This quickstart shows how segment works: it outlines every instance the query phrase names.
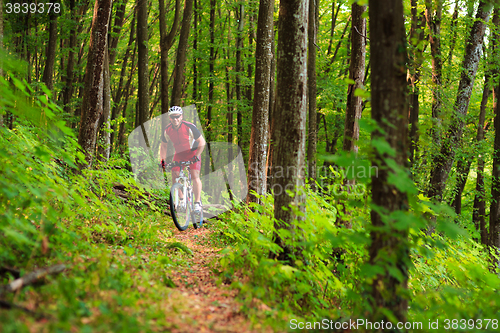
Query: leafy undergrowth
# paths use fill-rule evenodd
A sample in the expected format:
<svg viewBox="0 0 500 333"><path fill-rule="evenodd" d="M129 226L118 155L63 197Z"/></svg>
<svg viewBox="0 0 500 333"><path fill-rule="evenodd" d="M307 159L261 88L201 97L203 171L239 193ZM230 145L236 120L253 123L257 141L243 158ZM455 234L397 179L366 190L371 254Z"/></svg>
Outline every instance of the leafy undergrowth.
<svg viewBox="0 0 500 333"><path fill-rule="evenodd" d="M252 317L256 300L265 303L265 317L257 320L266 323L286 322L289 328L297 327L293 323L320 322L324 319L340 322L367 318L369 311L365 289L370 277L377 272L367 264L369 238L366 231L369 226L369 210L361 205L350 207L353 225L351 230L335 227L336 199L308 191L307 220L294 222L305 234L303 241L298 241L285 231L280 234L288 246L302 248L302 257L296 258L293 266L269 258L269 254L280 250L272 240L275 233L272 196L262 197L263 204L254 206L254 212L243 206L240 211L229 212L217 227L219 232L213 234L225 249L221 252L219 276L236 290L246 312ZM410 233L412 266L409 272L409 300L408 321L424 323L420 331L434 331L428 323L439 321L443 327L449 319L450 331L458 331L466 322L467 328L480 326L483 319L484 330L488 319L492 319L493 331L497 331L500 314L500 276L490 270L487 251L475 242L449 218L443 213L438 219L438 231L430 237L416 227L423 224L421 211L439 210L439 207L428 206L421 200L412 205L412 215L401 215L398 220L402 223L415 223Z"/></svg>
<svg viewBox="0 0 500 333"><path fill-rule="evenodd" d="M234 292L224 284L218 284L213 270L217 268L217 247L206 238L212 227L180 233L176 230L170 217L166 216L162 202L151 198L136 185L131 173L117 166L126 166L126 160L115 155L107 164L101 165L94 160L94 168L77 172L76 163L84 163L84 155L80 152L75 136L62 119L63 111L50 101L50 90L44 89L44 95L36 96L29 85L8 73L13 84L0 76L0 110L7 110L16 116L16 129L0 128L0 261L0 332L200 332L238 332L267 331L264 327L250 321L234 298ZM64 264L67 269L57 275L49 275L12 293L3 288L20 276L57 264ZM113 190L114 183L119 183L127 189L126 197L118 198ZM154 196L166 195L160 191Z"/></svg>
<svg viewBox="0 0 500 333"><path fill-rule="evenodd" d="M146 211L143 215L126 216L134 211L117 205L115 221L101 216L82 221L65 221L77 230L78 245L65 255L68 270L57 276L50 276L41 284L26 287L16 294L5 295L4 300L34 312L36 314L27 314L21 310L0 310L0 332L165 332L251 332L274 331L251 322L243 312L241 304L234 300L236 291L219 282L214 272L217 268L218 249L208 236L212 231L210 224L199 230L190 229L182 233L174 229L172 221L157 212ZM56 258L43 260L45 266L62 262ZM24 267L25 272L36 268L36 260L33 265ZM4 276L3 283L11 282L13 277ZM50 253L62 250L50 246Z"/></svg>

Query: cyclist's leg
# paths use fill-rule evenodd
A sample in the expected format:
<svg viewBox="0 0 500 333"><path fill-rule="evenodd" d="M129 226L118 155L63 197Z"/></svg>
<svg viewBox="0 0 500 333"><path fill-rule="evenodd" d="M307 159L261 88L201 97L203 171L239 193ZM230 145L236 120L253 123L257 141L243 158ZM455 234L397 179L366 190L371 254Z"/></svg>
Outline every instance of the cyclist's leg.
<svg viewBox="0 0 500 333"><path fill-rule="evenodd" d="M172 184L174 184L176 179L177 178L179 177L180 169L179 167L175 167L171 169L172 177ZM178 193L181 194L178 196L182 199L183 198L183 194L182 192Z"/></svg>
<svg viewBox="0 0 500 333"><path fill-rule="evenodd" d="M202 187L202 183L200 179L200 170L191 169L190 171L192 184L193 184L193 191L195 202L200 202L201 193Z"/></svg>

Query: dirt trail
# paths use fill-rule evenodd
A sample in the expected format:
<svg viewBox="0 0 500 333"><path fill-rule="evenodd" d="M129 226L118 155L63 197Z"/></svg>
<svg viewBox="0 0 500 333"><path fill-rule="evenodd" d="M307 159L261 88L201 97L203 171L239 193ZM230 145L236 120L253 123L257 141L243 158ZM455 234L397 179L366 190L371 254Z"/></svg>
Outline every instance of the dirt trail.
<svg viewBox="0 0 500 333"><path fill-rule="evenodd" d="M181 309L178 317L173 320L174 325L178 327L171 332L273 332L269 329L252 327L250 320L240 312L240 305L235 299L237 291L231 290L228 286L223 284L217 285L217 277L212 270L215 260L218 256L219 249L208 243L211 231L207 228L195 229L191 228L183 232L175 231L175 236L192 250L194 255L188 259L188 266L179 267L176 271L171 272L171 278L184 297L187 304Z"/></svg>

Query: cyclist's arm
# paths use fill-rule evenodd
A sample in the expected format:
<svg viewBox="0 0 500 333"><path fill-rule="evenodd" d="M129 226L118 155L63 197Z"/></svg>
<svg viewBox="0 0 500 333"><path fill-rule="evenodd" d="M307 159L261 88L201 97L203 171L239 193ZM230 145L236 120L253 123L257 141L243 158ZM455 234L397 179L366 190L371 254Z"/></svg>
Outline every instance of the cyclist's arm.
<svg viewBox="0 0 500 333"><path fill-rule="evenodd" d="M163 139L160 146L160 159L166 161L166 157L168 154L168 139L169 141L168 135L162 135L162 139Z"/></svg>
<svg viewBox="0 0 500 333"><path fill-rule="evenodd" d="M202 152L203 152L206 142L204 138L200 135L195 141L197 144L197 148L195 152L195 154L199 159L200 157Z"/></svg>

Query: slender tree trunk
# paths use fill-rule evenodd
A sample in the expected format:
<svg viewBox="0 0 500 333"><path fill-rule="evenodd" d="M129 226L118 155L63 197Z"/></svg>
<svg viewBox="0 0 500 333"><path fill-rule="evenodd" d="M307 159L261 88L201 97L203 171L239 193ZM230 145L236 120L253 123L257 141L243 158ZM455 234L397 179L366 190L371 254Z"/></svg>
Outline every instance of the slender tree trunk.
<svg viewBox="0 0 500 333"><path fill-rule="evenodd" d="M194 102L196 102L198 98L198 69L197 65L198 61L198 58L196 54L198 50L198 26L199 16L198 9L199 11L198 5L198 1L194 0L194 30L193 47L194 53L195 53L193 61L193 89L192 98Z"/></svg>
<svg viewBox="0 0 500 333"><path fill-rule="evenodd" d="M384 271L374 276L370 282L371 295L369 299L372 311L369 319L374 322L390 321L394 318L401 322L406 321L408 272L411 262L409 254L408 229L397 228L397 219L389 217L392 212L408 210L407 193L401 193L389 178L392 172L386 161L390 159L401 167L405 168L407 149L407 124L406 43L402 0L369 0L372 77L372 116L381 130L372 132L372 140L385 140L395 152L394 157L376 151L372 165L378 168L378 175L372 173L372 202L378 209L370 211L373 228L370 233L372 241L369 250L369 263ZM391 22L391 29L387 29L387 22ZM388 312L392 314L392 318L387 315Z"/></svg>
<svg viewBox="0 0 500 333"><path fill-rule="evenodd" d="M441 94L442 82L442 66L441 43L441 24L443 0L425 0L426 11L425 12L426 20L429 30L429 42L431 47L432 65L432 115L433 121L432 134L433 142L440 148L441 136L441 115L440 117L442 100Z"/></svg>
<svg viewBox="0 0 500 333"><path fill-rule="evenodd" d="M96 0L94 8L94 15L92 24L91 35L87 65L85 76L85 89L83 97L81 113L81 120L78 141L86 156L86 165L80 165L80 167L91 167L96 145L96 139L99 122L103 112L104 61L107 44L107 39L102 36L107 36L111 7L111 0Z"/></svg>
<svg viewBox="0 0 500 333"><path fill-rule="evenodd" d="M110 156L110 122L111 100L110 78L109 53L107 48L105 56L103 80L104 84L103 89L103 116L101 117L101 121L99 135L98 153L98 157L103 161L108 161Z"/></svg>
<svg viewBox="0 0 500 333"><path fill-rule="evenodd" d="M255 13L251 13L249 16L249 25L248 29L249 35L248 39L249 43L249 49L253 51L253 41L256 40L255 29L254 30ZM254 78L253 73L253 62L249 60L247 67L247 82L252 82ZM245 91L246 103L250 103L252 100L252 96L253 88L252 84L247 84ZM253 60L256 55L250 52L247 56ZM248 142L245 137L245 142Z"/></svg>
<svg viewBox="0 0 500 333"><path fill-rule="evenodd" d="M159 0L160 14L160 84L161 114L167 113L170 106L169 104L168 91L169 82L168 65L168 53L173 44L175 36L177 32L180 20L181 2L180 0L175 0L175 7L174 20L170 31L167 35L166 20L165 22L166 14L164 0ZM162 127L165 128L168 126L168 121L165 116L162 119Z"/></svg>
<svg viewBox="0 0 500 333"><path fill-rule="evenodd" d="M327 55L330 55L331 53L333 42L333 38L336 25L337 18L342 4L342 0L338 2L337 10L335 12L335 7L336 1L333 1L332 4L332 16L330 32L330 37L329 44L327 52Z"/></svg>
<svg viewBox="0 0 500 333"><path fill-rule="evenodd" d="M457 27L459 3L459 0L456 0L455 3L454 11L452 17L451 25L452 37L450 41L451 43L447 59L448 63L448 67L449 65L451 68L452 63L453 53L456 43L458 31Z"/></svg>
<svg viewBox="0 0 500 333"><path fill-rule="evenodd" d="M108 49L109 55L109 63L111 68L114 64L116 59L117 53L117 48L120 37L121 31L124 23L124 19L126 7L128 0L120 0L120 2L116 2L117 6L115 17L114 24L112 31L113 31L113 36L110 36L109 41L109 45Z"/></svg>
<svg viewBox="0 0 500 333"><path fill-rule="evenodd" d="M435 157L431 171L431 178L427 196L441 202L443 192L445 187L449 172L452 166L456 150L459 148L465 119L467 112L474 82L480 58L486 26L493 8L492 4L481 1L479 5L475 21L467 41L462 67L463 69L454 107L454 116L450 127L442 145L440 153Z"/></svg>
<svg viewBox="0 0 500 333"><path fill-rule="evenodd" d="M132 55L131 63L131 68L128 80L124 90L125 91L124 95L125 97L123 105L121 106L122 110L122 117L126 119L126 115L128 104L128 97L133 95L135 88L131 84L134 72L136 67L135 64L135 51ZM121 122L119 127L117 147L123 147L125 135L125 123Z"/></svg>
<svg viewBox="0 0 500 333"><path fill-rule="evenodd" d="M233 158L233 151L232 147L233 141L233 100L233 90L231 86L231 83L229 71L229 67L227 64L225 67L226 83L226 89L227 111L226 115L227 131L228 154L227 161L228 164L232 162ZM231 57L230 53L232 40L231 37L231 21L229 21L228 28L229 26L227 38L228 41L225 60L226 60L229 65ZM233 174L233 170L229 167L227 174L227 183L232 184L234 178ZM230 199L231 200L235 199L233 197L232 191L229 191Z"/></svg>
<svg viewBox="0 0 500 333"><path fill-rule="evenodd" d="M489 228L489 245L492 247L493 253L498 255L500 252L500 82L498 79L500 72L497 67L492 73L492 75L496 80L493 97L495 114L494 124L495 130L493 160L491 198ZM493 54L497 60L500 48L500 44L499 15L500 15L498 7L495 11L493 37L494 49ZM494 264L495 268L500 267L500 262L492 257L492 261Z"/></svg>
<svg viewBox="0 0 500 333"><path fill-rule="evenodd" d="M462 198L462 194L466 184L472 162L472 156L469 156L466 152L467 156L463 156L458 160L456 170L457 168L457 179L454 194L455 192L454 198L451 204L452 208L453 206L457 215L461 214Z"/></svg>
<svg viewBox="0 0 500 333"><path fill-rule="evenodd" d="M275 36L275 32L273 29L273 34L271 46L272 58L271 62L270 81L270 90L269 113L269 118L268 122L269 126L268 145L268 149L266 165L266 173L267 187L266 192L269 193L271 192L271 187L273 183L272 178L272 168L274 147L275 137L275 117L276 95L275 79L276 69L276 59Z"/></svg>
<svg viewBox="0 0 500 333"><path fill-rule="evenodd" d="M418 83L420 78L420 70L423 60L423 50L419 43L424 39L425 13L418 13L418 0L412 0L411 2L412 22L410 34L410 43L412 47L411 58L411 68L408 75L409 93L409 121L411 125L410 133L409 154L410 161L413 165L416 159L416 155L418 152L418 146L419 136L418 131L419 125L418 121L419 115L419 87Z"/></svg>
<svg viewBox="0 0 500 333"><path fill-rule="evenodd" d="M86 75L82 74L76 77L76 81L79 86L78 91L78 100L81 101L83 97L84 89L84 84L85 76ZM79 68L83 60L84 56L85 46L89 42L86 37L82 42L79 48L78 57L76 68ZM75 118L81 118L81 102L75 106L74 113ZM79 25L77 35L83 33L84 25ZM79 11L79 17L81 18L83 14L85 14L87 10L86 5L83 11ZM90 34L91 26L86 31L89 36ZM70 96L73 96L73 91L71 91ZM77 123L73 126L77 127ZM88 6L92 5L89 2ZM74 72L73 75L77 75Z"/></svg>
<svg viewBox="0 0 500 333"><path fill-rule="evenodd" d="M186 59L187 46L189 38L191 22L191 19L193 11L193 0L185 0L185 4L183 16L181 29L179 39L179 43L177 51L176 62L173 87L171 99L171 106L175 105L179 106L181 104L182 90L184 83L184 70Z"/></svg>
<svg viewBox="0 0 500 333"><path fill-rule="evenodd" d="M365 35L366 37L366 20L363 16L366 10L366 6L360 6L353 2L352 7L351 41L352 49L349 70L349 77L354 83L348 85L346 114L345 119L344 131L343 150L347 152L358 153L358 147L356 143L359 138L359 119L361 119L362 107L362 98L355 95L356 89L363 89L365 66L366 44ZM347 213L344 203L342 203L342 213L337 215L337 223L350 229L352 224L341 217ZM348 192L356 184L354 179L345 179L344 184Z"/></svg>
<svg viewBox="0 0 500 333"><path fill-rule="evenodd" d="M308 0L281 0L279 6L279 17L277 77L277 84L276 129L275 153L273 157L273 171L277 171L279 165L288 172L273 173L274 207L275 227L278 232L274 236L275 243L283 249L276 258L295 266L294 258L301 256L301 250L291 244L291 240L285 241L279 234L279 229L289 229L294 242L302 238L301 231L296 228L294 221L303 221L305 217L305 195L303 191L304 182L305 156L307 97L306 93L307 81L307 42ZM298 210L298 214L288 206L292 205ZM288 194L286 190L294 192L293 196Z"/></svg>
<svg viewBox="0 0 500 333"><path fill-rule="evenodd" d="M496 100L494 125L495 129L494 150L493 158L492 181L490 214L489 229L489 244L493 249L494 253L498 254L500 251L500 100L500 81L496 85L494 95ZM500 267L500 263L497 261L495 265L497 268Z"/></svg>
<svg viewBox="0 0 500 333"><path fill-rule="evenodd" d="M44 69L42 81L43 81L49 90L53 90L53 83L54 65L56 56L57 40L57 17L56 13L52 11L49 15L49 21L50 19L49 28L49 38L47 43L46 52L46 64Z"/></svg>
<svg viewBox="0 0 500 333"><path fill-rule="evenodd" d="M308 76L308 102L309 112L308 135L307 156L308 176L311 189L316 190L316 171L317 165L316 161L317 143L317 107L316 98L317 94L316 79L316 51L317 32L319 21L318 7L319 3L318 0L310 0L309 7L308 43L308 62L307 66Z"/></svg>
<svg viewBox="0 0 500 333"><path fill-rule="evenodd" d="M3 33L4 29L3 24L3 0L0 0L0 49L4 50L3 49L4 46L3 41ZM2 114L0 114L0 127L4 126L4 115ZM3 66L0 61L0 76L3 76Z"/></svg>
<svg viewBox="0 0 500 333"><path fill-rule="evenodd" d="M269 109L270 81L272 51L274 0L261 0L259 6L259 13L257 31L257 40L254 93L252 123L248 168L248 185L247 204L251 202L259 203L261 201L251 192L254 191L261 196L266 192L266 174L265 170L267 155Z"/></svg>
<svg viewBox="0 0 500 333"><path fill-rule="evenodd" d="M333 56L330 58L329 63L329 64L325 70L326 73L328 73L332 70L333 66L334 63L339 50L342 44L342 42L349 27L351 19L351 17L350 15L344 27L343 33L342 34L336 46Z"/></svg>
<svg viewBox="0 0 500 333"><path fill-rule="evenodd" d="M484 179L485 160L483 156L483 150L479 148L484 138L485 131L484 126L488 100L490 93L490 78L488 73L486 73L484 86L477 129L477 134L476 139L479 152L477 159L478 166L477 169L477 177L472 220L481 236L481 243L487 246L488 240L488 234L485 223L486 209Z"/></svg>
<svg viewBox="0 0 500 333"><path fill-rule="evenodd" d="M244 5L242 2L239 6L237 15L236 16L238 19L238 24L236 44L236 62L235 66L236 74L236 100L241 103L242 97L241 77L243 74L242 58L241 56L243 45L243 38L244 20L245 14ZM237 109L237 141L239 146L242 147L243 143L242 113L240 106Z"/></svg>
<svg viewBox="0 0 500 333"><path fill-rule="evenodd" d="M73 72L74 68L74 49L77 44L77 31L76 27L77 15L75 7L75 0L70 0L70 6L71 16L73 23L70 28L69 49L68 59L67 63L65 81L65 86L63 90L63 99L64 109L66 114L70 114L70 104L71 98L73 91L73 82L74 76Z"/></svg>
<svg viewBox="0 0 500 333"><path fill-rule="evenodd" d="M367 6L360 6L353 2L352 9L352 17L351 40L352 50L349 71L349 78L355 82L348 86L347 102L344 132L343 150L349 152L353 152L357 154L358 150L356 142L359 138L359 124L358 122L361 117L362 107L362 98L355 95L356 89L363 89L365 65L366 43L365 37L366 35L366 20L363 16Z"/></svg>
<svg viewBox="0 0 500 333"><path fill-rule="evenodd" d="M126 77L127 68L129 56L132 52L132 58L134 58L135 52L134 53L135 46L132 45L135 39L135 21L136 17L134 11L134 15L132 19L130 31L129 39L127 47L125 54L123 58L122 65L118 87L113 97L114 105L112 109L111 116L111 120L116 119L121 110L122 104L122 99L127 91L126 84L124 88L124 81ZM112 130L110 140L111 151L112 151L115 140L117 128L117 124L116 123L112 125ZM132 59L132 67L130 71L133 71L134 62Z"/></svg>
<svg viewBox="0 0 500 333"><path fill-rule="evenodd" d="M211 134L212 110L212 106L214 102L214 94L215 66L215 22L216 0L210 0L210 49L209 72L209 101L207 109L206 124L206 130L205 135L208 149L205 155L204 168L204 174L208 175L211 171L210 148ZM204 187L209 188L209 182L207 181L204 185Z"/></svg>
<svg viewBox="0 0 500 333"><path fill-rule="evenodd" d="M149 55L148 50L148 1L142 0L137 0L137 33L138 55L138 113L136 127L141 125L147 122L149 113L149 82L148 59Z"/></svg>

